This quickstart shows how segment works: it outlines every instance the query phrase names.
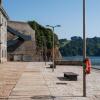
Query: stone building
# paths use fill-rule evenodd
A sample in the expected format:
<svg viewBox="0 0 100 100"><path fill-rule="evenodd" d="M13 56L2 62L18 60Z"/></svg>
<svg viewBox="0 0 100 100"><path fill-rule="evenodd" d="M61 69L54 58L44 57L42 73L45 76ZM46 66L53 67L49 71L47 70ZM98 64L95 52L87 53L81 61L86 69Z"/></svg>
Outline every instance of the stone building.
<svg viewBox="0 0 100 100"><path fill-rule="evenodd" d="M36 53L35 55L36 50L35 37L35 31L30 27L28 23L24 22L12 21L8 21L8 25L7 30L8 31L7 38L7 45L8 57L8 61L36 61L36 55L35 57Z"/></svg>
<svg viewBox="0 0 100 100"><path fill-rule="evenodd" d="M3 9L2 4L2 0L0 0L0 62L3 63L1 62L6 62L7 60L7 20L9 19L7 14L5 10Z"/></svg>

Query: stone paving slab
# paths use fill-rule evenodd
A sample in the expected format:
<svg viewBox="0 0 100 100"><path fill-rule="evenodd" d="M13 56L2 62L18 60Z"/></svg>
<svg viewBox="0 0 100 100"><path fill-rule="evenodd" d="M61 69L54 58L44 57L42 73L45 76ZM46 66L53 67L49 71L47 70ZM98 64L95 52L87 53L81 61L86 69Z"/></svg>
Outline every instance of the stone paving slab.
<svg viewBox="0 0 100 100"><path fill-rule="evenodd" d="M0 97L1 99L0 100L3 98L3 99L8 98L12 90L16 84L21 75L21 74L24 70L25 66L25 63L16 63L18 62L14 63L6 62L8 63L0 64Z"/></svg>
<svg viewBox="0 0 100 100"><path fill-rule="evenodd" d="M49 62L47 66L45 66L45 63L29 62L30 63L25 63L25 66L22 72L21 73L19 78L17 77L17 82L15 86L12 90L10 87L10 85L14 85L16 81L13 80L16 79L16 77L11 78L8 77L4 79L12 80L13 81L8 81L6 82L8 87L8 91L9 89L11 92L9 95L9 96L8 100L100 100L100 87L99 82L100 84L100 77L99 79L100 73L100 71L96 70L93 69L91 74L89 75L87 75L87 96L86 98L82 97L83 93L82 92L82 73L83 75L82 67L80 66L57 66L57 69L56 67L55 72L52 72L52 69L45 67L49 67ZM74 72L78 74L79 74L78 79L78 81L69 81L63 80L63 76L65 75L62 73L66 71L67 72ZM12 75L8 73L9 76L12 77L13 73ZM1 100L5 100L7 99L3 99ZM15 69L17 68L15 67L14 67ZM17 75L17 70L16 73ZM1 82L0 84L2 84Z"/></svg>

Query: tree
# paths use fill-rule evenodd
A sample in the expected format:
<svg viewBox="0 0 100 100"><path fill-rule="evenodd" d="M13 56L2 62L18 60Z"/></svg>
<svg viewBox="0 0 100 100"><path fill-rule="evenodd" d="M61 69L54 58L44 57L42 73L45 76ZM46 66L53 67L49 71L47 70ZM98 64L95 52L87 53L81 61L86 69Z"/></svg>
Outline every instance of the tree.
<svg viewBox="0 0 100 100"><path fill-rule="evenodd" d="M63 39L59 40L60 44L60 49L62 56L82 56L83 54L83 41L81 37L73 36L75 37L71 37L71 40ZM87 56L100 56L100 37L95 37L93 38L87 38ZM62 46L63 43L67 42L66 41L70 41L68 42L66 43L68 44L66 44Z"/></svg>

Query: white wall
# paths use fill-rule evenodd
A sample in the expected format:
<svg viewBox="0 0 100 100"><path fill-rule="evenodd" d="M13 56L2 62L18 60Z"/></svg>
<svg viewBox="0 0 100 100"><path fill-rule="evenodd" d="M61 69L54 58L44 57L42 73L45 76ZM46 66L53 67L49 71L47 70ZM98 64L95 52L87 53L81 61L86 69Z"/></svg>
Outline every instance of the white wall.
<svg viewBox="0 0 100 100"><path fill-rule="evenodd" d="M2 62L6 62L7 60L7 20L4 15L0 12L0 24L2 24L0 27L0 44L1 42L0 47L0 61Z"/></svg>

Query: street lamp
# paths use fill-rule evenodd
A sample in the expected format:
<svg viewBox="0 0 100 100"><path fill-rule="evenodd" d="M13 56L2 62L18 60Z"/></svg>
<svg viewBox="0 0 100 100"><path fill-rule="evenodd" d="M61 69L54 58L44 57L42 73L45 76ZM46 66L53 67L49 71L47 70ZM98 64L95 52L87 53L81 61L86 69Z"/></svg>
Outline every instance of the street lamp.
<svg viewBox="0 0 100 100"><path fill-rule="evenodd" d="M42 35L42 54L43 62L45 59L45 67L46 65L47 55L47 51L46 42L47 42L44 35Z"/></svg>
<svg viewBox="0 0 100 100"><path fill-rule="evenodd" d="M44 39L43 44L44 42L44 48L45 60L45 65L46 67L47 55L47 49L46 42L47 42L45 38Z"/></svg>
<svg viewBox="0 0 100 100"><path fill-rule="evenodd" d="M83 61L86 59L86 26L85 13L85 5L86 1L84 0L83 1ZM83 66L83 97L86 97L86 77L85 68ZM83 62L83 63L84 63L85 62Z"/></svg>
<svg viewBox="0 0 100 100"><path fill-rule="evenodd" d="M46 25L46 27L52 28L53 34L53 50L52 48L53 52L52 50L53 54L53 63L52 67L53 65L52 70L54 72L55 63L54 62L55 56L54 52L55 44L55 32L54 34L55 28L60 27L61 27L61 25L57 25L53 26L49 25Z"/></svg>

